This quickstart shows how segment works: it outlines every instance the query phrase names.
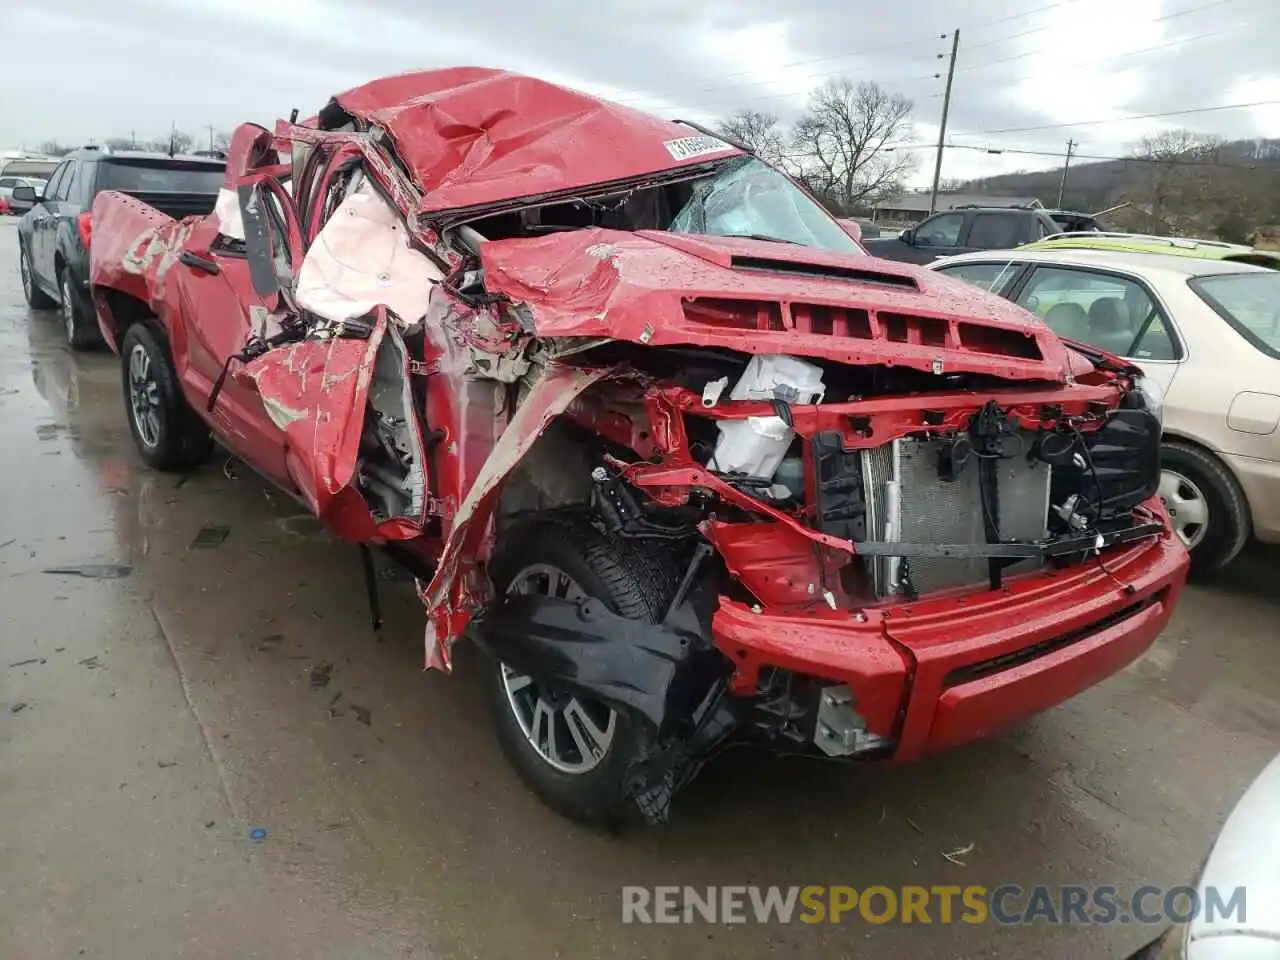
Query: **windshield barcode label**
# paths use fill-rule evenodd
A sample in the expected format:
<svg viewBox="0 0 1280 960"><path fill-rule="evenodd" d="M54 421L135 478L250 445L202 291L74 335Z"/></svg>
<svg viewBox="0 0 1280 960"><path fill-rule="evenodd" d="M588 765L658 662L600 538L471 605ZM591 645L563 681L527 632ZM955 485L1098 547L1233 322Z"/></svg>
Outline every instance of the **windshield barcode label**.
<svg viewBox="0 0 1280 960"><path fill-rule="evenodd" d="M665 147L674 160L682 160L732 149L731 145L714 137L702 135L679 138L663 142Z"/></svg>

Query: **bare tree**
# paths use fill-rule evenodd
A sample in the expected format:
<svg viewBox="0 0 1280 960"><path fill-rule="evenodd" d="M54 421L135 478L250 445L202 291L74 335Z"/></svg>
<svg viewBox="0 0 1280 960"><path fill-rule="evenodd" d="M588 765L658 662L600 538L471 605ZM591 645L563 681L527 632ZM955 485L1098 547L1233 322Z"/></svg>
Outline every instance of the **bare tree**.
<svg viewBox="0 0 1280 960"><path fill-rule="evenodd" d="M803 155L804 177L815 191L846 207L859 203L867 203L900 191L903 180L913 167L913 158L904 152L886 152L885 147L909 138L912 130L911 120L912 102L901 95L891 94L873 82L856 83L844 77L829 80L811 93L808 109L794 127L793 144Z"/></svg>
<svg viewBox="0 0 1280 960"><path fill-rule="evenodd" d="M1145 191L1150 207L1150 218L1154 229L1170 228L1177 232L1204 211L1205 203L1212 192L1213 179L1211 167L1222 140L1183 129L1174 129L1143 137L1135 149L1135 156L1146 163Z"/></svg>
<svg viewBox="0 0 1280 960"><path fill-rule="evenodd" d="M73 148L62 144L56 140L48 140L41 143L39 147L39 152L47 156L60 157L65 155L70 152Z"/></svg>
<svg viewBox="0 0 1280 960"><path fill-rule="evenodd" d="M145 142L139 141L138 148L163 153L190 153L195 143L195 139L191 134L174 128L170 133Z"/></svg>
<svg viewBox="0 0 1280 960"><path fill-rule="evenodd" d="M791 169L792 165L786 151L787 135L776 115L750 110L741 110L720 122L717 128L724 134L751 147L757 155L767 162L785 169Z"/></svg>

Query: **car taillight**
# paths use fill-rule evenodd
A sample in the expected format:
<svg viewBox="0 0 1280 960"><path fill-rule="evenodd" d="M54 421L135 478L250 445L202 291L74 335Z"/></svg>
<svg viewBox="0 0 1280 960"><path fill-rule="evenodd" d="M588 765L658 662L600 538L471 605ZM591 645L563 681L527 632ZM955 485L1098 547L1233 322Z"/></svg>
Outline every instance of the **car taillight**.
<svg viewBox="0 0 1280 960"><path fill-rule="evenodd" d="M79 235L84 246L87 248L91 245L92 229L91 213L85 212L80 215L78 219L78 227Z"/></svg>

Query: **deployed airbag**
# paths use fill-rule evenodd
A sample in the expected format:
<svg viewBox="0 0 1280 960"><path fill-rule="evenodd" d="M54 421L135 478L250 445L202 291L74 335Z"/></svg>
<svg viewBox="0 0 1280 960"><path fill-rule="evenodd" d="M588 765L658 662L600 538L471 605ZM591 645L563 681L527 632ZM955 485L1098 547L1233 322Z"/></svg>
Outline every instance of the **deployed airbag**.
<svg viewBox="0 0 1280 960"><path fill-rule="evenodd" d="M431 289L444 276L431 259L410 246L408 232L398 213L366 183L342 202L321 230L302 261L294 294L299 306L323 318L338 321L367 314L377 305L384 305L407 326L416 326L425 314Z"/></svg>

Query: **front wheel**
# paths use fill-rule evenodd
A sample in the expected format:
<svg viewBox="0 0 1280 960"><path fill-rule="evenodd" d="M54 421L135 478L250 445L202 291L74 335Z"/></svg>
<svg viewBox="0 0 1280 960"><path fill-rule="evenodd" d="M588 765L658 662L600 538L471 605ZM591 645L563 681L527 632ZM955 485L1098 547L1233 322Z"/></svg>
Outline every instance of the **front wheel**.
<svg viewBox="0 0 1280 960"><path fill-rule="evenodd" d="M163 335L146 323L135 323L128 328L121 343L122 381L131 433L142 458L148 465L160 470L175 471L189 469L207 460L212 452L213 443L210 431L191 409L182 395Z"/></svg>
<svg viewBox="0 0 1280 960"><path fill-rule="evenodd" d="M593 700L551 688L498 662L488 661L487 688L499 746L522 779L546 804L570 819L591 824L613 824L623 819L630 805L630 774L634 764L648 751L648 733L637 719ZM570 600L595 598L621 616L655 622L662 618L672 593L671 578L664 575L665 564L641 557L629 544L611 542L587 522L530 521L504 532L489 568L496 593L538 594Z"/></svg>
<svg viewBox="0 0 1280 960"><path fill-rule="evenodd" d="M1225 466L1211 454L1192 445L1171 441L1164 444L1162 450L1162 470L1159 494L1169 513L1174 530L1190 551L1193 572L1200 574L1209 573L1224 567L1239 553L1247 541L1251 525L1248 504L1240 487Z"/></svg>
<svg viewBox="0 0 1280 960"><path fill-rule="evenodd" d="M63 268L60 278L61 313L68 345L74 352L86 351L100 344L101 340L93 315L87 315L74 291L69 269Z"/></svg>

